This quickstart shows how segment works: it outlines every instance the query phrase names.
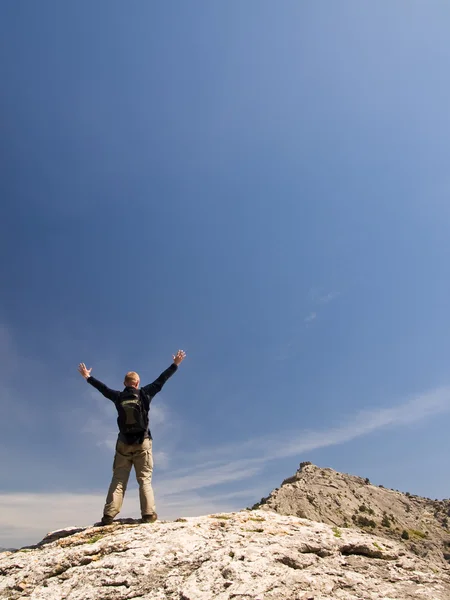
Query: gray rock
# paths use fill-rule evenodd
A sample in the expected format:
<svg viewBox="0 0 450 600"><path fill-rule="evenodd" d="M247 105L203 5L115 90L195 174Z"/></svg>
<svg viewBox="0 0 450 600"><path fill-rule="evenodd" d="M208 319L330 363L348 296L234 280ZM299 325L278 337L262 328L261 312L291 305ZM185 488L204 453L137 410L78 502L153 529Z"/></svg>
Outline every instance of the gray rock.
<svg viewBox="0 0 450 600"><path fill-rule="evenodd" d="M37 547L0 555L0 598L38 600L261 600L448 600L450 596L450 576L445 564L436 566L408 551L403 542L380 538L371 532L339 528L326 524L268 511L258 510L190 518L179 522L157 522L153 524L117 523L107 527L77 528L50 533Z"/></svg>
<svg viewBox="0 0 450 600"><path fill-rule="evenodd" d="M371 485L367 479L337 472L328 468L321 468L309 463L301 463L300 468L294 476L284 480L283 485L263 500L260 508L264 510L274 510L280 514L297 516L341 527L348 526L366 531L372 531L378 535L403 544L405 548L430 561L430 565L435 568L448 566L450 559L450 531L447 525L450 517L450 500L433 500Z"/></svg>

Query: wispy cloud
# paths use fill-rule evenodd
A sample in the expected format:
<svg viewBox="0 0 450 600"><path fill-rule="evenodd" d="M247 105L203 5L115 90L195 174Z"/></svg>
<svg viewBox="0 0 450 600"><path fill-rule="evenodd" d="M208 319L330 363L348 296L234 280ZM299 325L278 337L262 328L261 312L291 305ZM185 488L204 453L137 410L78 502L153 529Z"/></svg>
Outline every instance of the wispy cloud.
<svg viewBox="0 0 450 600"><path fill-rule="evenodd" d="M309 295L310 301L314 304L327 304L341 295L341 292L335 289L333 290L327 290L322 287L314 287L309 290Z"/></svg>
<svg viewBox="0 0 450 600"><path fill-rule="evenodd" d="M334 300L342 294L340 292L335 290L326 292L322 289L312 288L309 292L310 301L314 307L319 306L319 307L328 304ZM304 321L307 325L311 323L317 318L318 314L317 310L311 311L309 315L305 317Z"/></svg>
<svg viewBox="0 0 450 600"><path fill-rule="evenodd" d="M313 312L311 312L304 320L305 323L307 324L313 322L317 317L317 313Z"/></svg>
<svg viewBox="0 0 450 600"><path fill-rule="evenodd" d="M84 425L81 430L81 433L89 435L95 441L95 445L99 447L103 446L106 448L113 450L115 447L117 439L117 430L113 426L112 420L104 421L96 417L91 416Z"/></svg>
<svg viewBox="0 0 450 600"><path fill-rule="evenodd" d="M309 290L309 313L303 317L303 324L299 327L298 322L291 332L287 340L271 349L272 357L273 360L279 362L288 360L292 355L291 348L297 344L302 332L306 329L314 326L314 322L318 319L320 311L324 310L324 305L328 304L341 295L340 291L330 291L326 292L322 289L313 288Z"/></svg>
<svg viewBox="0 0 450 600"><path fill-rule="evenodd" d="M405 426L450 411L450 387L444 387L422 394L394 407L363 410L353 417L349 417L340 425L320 430L297 430L285 431L271 436L257 437L244 442L203 449L185 458L191 462L192 467L172 472L170 478L162 478L160 482L166 494L195 490L249 478L259 474L268 462L295 456L299 458L306 452L345 443L384 428Z"/></svg>
<svg viewBox="0 0 450 600"><path fill-rule="evenodd" d="M166 451L160 450L157 451L152 453L154 462L157 465L158 469L163 471L169 468L170 464L171 458L170 454Z"/></svg>
<svg viewBox="0 0 450 600"><path fill-rule="evenodd" d="M206 463L198 463L184 469L174 471L169 476L163 477L159 480L164 494L178 494L183 492L209 488L228 483L235 482L241 480L247 480L260 473L265 461L263 458L246 458L234 460L229 460L223 458L209 461ZM212 448L211 456L215 456Z"/></svg>
<svg viewBox="0 0 450 600"><path fill-rule="evenodd" d="M317 298L317 302L320 304L326 304L330 302L341 295L340 292L336 291L332 291L321 295Z"/></svg>
<svg viewBox="0 0 450 600"><path fill-rule="evenodd" d="M0 546L7 547L15 547L38 542L49 531L73 525L92 523L99 519L98 514L101 514L103 497L98 494L47 494L16 493L12 494L0 494Z"/></svg>

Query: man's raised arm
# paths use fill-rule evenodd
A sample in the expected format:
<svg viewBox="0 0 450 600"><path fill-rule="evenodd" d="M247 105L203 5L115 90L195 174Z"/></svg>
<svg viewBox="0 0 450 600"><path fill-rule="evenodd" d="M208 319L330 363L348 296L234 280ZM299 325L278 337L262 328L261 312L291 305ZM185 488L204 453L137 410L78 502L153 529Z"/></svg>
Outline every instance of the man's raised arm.
<svg viewBox="0 0 450 600"><path fill-rule="evenodd" d="M150 397L152 397L161 391L162 387L166 382L176 371L179 365L183 361L186 356L186 354L183 350L179 350L176 355L173 355L173 361L172 365L165 370L155 381L147 385L142 388Z"/></svg>
<svg viewBox="0 0 450 600"><path fill-rule="evenodd" d="M91 376L92 368L88 370L84 363L80 363L78 370L85 379L90 384L106 397L114 402L119 398L120 392L113 390L109 388L104 384L95 378Z"/></svg>

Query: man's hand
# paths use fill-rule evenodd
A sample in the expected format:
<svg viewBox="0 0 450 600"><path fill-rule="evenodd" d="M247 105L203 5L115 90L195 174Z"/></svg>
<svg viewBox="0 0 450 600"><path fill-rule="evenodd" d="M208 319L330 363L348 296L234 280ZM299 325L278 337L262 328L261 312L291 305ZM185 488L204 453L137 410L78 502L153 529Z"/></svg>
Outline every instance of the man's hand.
<svg viewBox="0 0 450 600"><path fill-rule="evenodd" d="M182 350L179 350L176 355L173 355L173 358L174 364L178 366L184 359L186 357L186 353Z"/></svg>
<svg viewBox="0 0 450 600"><path fill-rule="evenodd" d="M92 368L88 370L84 363L80 363L78 370L82 376L86 379L90 377L90 374L92 370Z"/></svg>

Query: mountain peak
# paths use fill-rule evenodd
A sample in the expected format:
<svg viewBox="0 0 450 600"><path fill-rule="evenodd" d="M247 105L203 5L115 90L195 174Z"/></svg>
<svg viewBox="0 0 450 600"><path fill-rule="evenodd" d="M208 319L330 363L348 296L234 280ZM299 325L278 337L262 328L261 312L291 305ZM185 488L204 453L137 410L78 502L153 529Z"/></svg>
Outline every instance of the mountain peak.
<svg viewBox="0 0 450 600"><path fill-rule="evenodd" d="M450 532L449 528L450 500L434 500L378 486L372 485L369 479L338 472L330 468L322 468L307 462L302 462L294 476L288 478L266 498L262 499L255 507L274 511L280 514L292 515L345 528L350 527L373 532L380 536L393 540L403 541L409 549L424 558L429 557L447 567L450 560Z"/></svg>

